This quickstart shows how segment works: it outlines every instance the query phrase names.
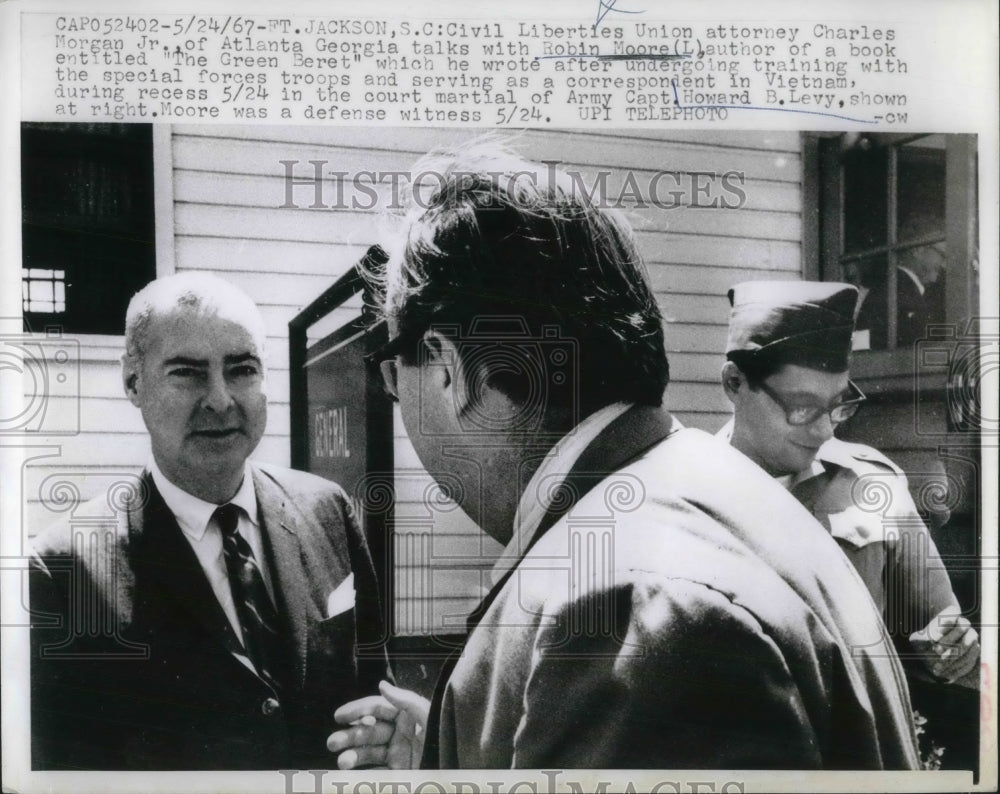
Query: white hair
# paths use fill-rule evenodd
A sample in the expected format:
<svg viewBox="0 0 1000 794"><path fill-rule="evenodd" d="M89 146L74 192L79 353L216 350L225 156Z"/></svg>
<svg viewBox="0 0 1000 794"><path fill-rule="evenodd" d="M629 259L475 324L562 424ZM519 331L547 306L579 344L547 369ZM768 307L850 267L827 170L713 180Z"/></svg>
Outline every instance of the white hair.
<svg viewBox="0 0 1000 794"><path fill-rule="evenodd" d="M266 334L264 322L258 307L246 293L228 281L209 273L193 271L188 271L155 279L133 296L126 311L125 336L125 356L139 360L143 357L149 328L154 318L180 310L192 311L200 314L217 316L239 324L252 336L262 356Z"/></svg>

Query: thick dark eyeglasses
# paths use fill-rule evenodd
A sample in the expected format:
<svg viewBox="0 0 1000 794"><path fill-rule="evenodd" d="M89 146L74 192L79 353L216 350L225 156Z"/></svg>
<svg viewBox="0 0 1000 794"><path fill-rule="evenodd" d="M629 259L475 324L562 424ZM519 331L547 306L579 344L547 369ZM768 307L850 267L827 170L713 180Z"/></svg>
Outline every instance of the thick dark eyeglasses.
<svg viewBox="0 0 1000 794"><path fill-rule="evenodd" d="M832 424L836 425L845 421L854 415L866 399L865 395L855 383L849 380L848 385L850 392L848 399L841 399L831 405L824 407L812 405L789 405L781 395L761 381L757 385L784 411L788 424L795 426L801 426L811 424L824 415L828 415Z"/></svg>

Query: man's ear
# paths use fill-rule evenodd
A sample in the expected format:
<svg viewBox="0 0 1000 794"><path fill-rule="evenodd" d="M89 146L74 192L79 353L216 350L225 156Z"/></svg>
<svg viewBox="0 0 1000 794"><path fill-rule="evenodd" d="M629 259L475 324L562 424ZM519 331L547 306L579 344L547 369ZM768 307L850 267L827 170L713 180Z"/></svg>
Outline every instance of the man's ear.
<svg viewBox="0 0 1000 794"><path fill-rule="evenodd" d="M446 336L435 330L429 330L425 334L420 343L423 349L418 352L418 363L427 364L428 368L425 372L434 372L441 380L440 385L443 389L451 386L457 374L458 352L453 342Z"/></svg>
<svg viewBox="0 0 1000 794"><path fill-rule="evenodd" d="M724 390L730 401L733 402L739 393L746 385L746 381L745 376L733 362L728 361L723 365L721 379Z"/></svg>
<svg viewBox="0 0 1000 794"><path fill-rule="evenodd" d="M138 360L125 354L121 358L122 368L122 380L124 391L130 402L134 405L139 406L138 383L140 366Z"/></svg>

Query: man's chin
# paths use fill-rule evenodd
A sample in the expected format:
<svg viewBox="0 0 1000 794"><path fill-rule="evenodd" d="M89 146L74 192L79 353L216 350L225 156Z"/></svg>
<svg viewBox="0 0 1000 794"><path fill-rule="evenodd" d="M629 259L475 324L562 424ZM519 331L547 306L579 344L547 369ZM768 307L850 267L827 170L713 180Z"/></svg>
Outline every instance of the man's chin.
<svg viewBox="0 0 1000 794"><path fill-rule="evenodd" d="M188 458L194 466L201 470L222 470L242 468L243 463L252 451L248 437L242 431L224 434L194 434L189 437Z"/></svg>
<svg viewBox="0 0 1000 794"><path fill-rule="evenodd" d="M809 467L815 459L818 452L819 447L806 447L799 445L795 445L795 453L793 457L793 461L788 462L794 463L795 469L790 473L797 473Z"/></svg>

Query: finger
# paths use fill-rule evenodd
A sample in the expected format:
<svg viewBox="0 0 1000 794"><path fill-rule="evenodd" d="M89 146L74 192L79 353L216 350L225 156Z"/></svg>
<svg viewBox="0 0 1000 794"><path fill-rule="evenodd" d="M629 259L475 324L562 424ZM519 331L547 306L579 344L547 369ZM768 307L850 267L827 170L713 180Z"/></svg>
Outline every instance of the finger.
<svg viewBox="0 0 1000 794"><path fill-rule="evenodd" d="M963 647L978 654L979 650L979 638L978 634L975 630L970 628L962 638L960 644Z"/></svg>
<svg viewBox="0 0 1000 794"><path fill-rule="evenodd" d="M430 706L430 702L418 693L395 686L387 681L382 681L379 685L380 692L391 705L410 714L418 725L426 725Z"/></svg>
<svg viewBox="0 0 1000 794"><path fill-rule="evenodd" d="M978 658L978 647L974 645L967 646L955 646L945 651L941 658L933 667L933 672L938 676L947 680L952 681L965 675L975 666Z"/></svg>
<svg viewBox="0 0 1000 794"><path fill-rule="evenodd" d="M389 722L393 721L399 710L381 695L373 695L356 700L351 701L339 707L334 714L334 720L341 724L350 724L356 722L366 716L373 716L380 720Z"/></svg>
<svg viewBox="0 0 1000 794"><path fill-rule="evenodd" d="M961 661L961 663L950 678L951 682L964 677L973 671L978 666L978 655L972 654L967 654Z"/></svg>
<svg viewBox="0 0 1000 794"><path fill-rule="evenodd" d="M973 675L977 672L979 663L978 659L978 655L971 655L965 659L961 669L960 669L949 679L949 683L959 682L968 677L970 679L965 685L976 687L979 686L978 676Z"/></svg>
<svg viewBox="0 0 1000 794"><path fill-rule="evenodd" d="M349 749L339 754L337 760L338 768L342 770L349 770L364 766L384 766L386 761L386 746L367 746Z"/></svg>
<svg viewBox="0 0 1000 794"><path fill-rule="evenodd" d="M972 671L976 665L976 657L970 654L965 657L961 657L944 664L939 672L935 670L935 674L949 683L953 683L962 678Z"/></svg>
<svg viewBox="0 0 1000 794"><path fill-rule="evenodd" d="M942 660L956 657L965 654L971 649L978 647L978 638L974 630L969 630L957 637L951 638L949 642L943 642L934 646L933 651Z"/></svg>
<svg viewBox="0 0 1000 794"><path fill-rule="evenodd" d="M377 721L371 725L358 724L349 728L337 731L329 736L327 742L327 748L332 752L339 752L351 748L373 745L386 745L392 737L395 727L393 722Z"/></svg>
<svg viewBox="0 0 1000 794"><path fill-rule="evenodd" d="M946 627L937 643L938 644L946 647L952 645L958 644L971 628L971 624L966 620L960 619Z"/></svg>
<svg viewBox="0 0 1000 794"><path fill-rule="evenodd" d="M948 608L935 615L923 630L927 633L928 639L932 642L937 643L941 642L944 637L955 625L963 620L960 614L951 610L951 608Z"/></svg>
<svg viewBox="0 0 1000 794"><path fill-rule="evenodd" d="M407 710L402 710L396 721L396 732L388 746L387 765L392 769L418 769L422 752L423 741L416 738L417 727L413 717Z"/></svg>

